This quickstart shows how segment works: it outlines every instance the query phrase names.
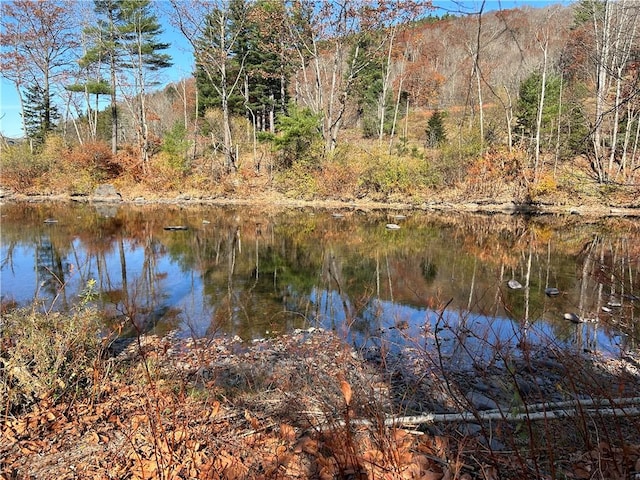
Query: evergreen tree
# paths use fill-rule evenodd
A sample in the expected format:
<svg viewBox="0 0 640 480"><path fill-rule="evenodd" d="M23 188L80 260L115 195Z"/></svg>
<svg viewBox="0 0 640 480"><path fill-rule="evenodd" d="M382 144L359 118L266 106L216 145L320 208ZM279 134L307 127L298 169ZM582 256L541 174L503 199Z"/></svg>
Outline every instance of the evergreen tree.
<svg viewBox="0 0 640 480"><path fill-rule="evenodd" d="M245 29L246 41L241 43L243 50L237 53L244 55L246 72L245 83L245 92L246 106L259 131L273 130L276 112L284 113L288 100L287 95L288 71L284 41L284 10L280 3L263 0L253 6L250 13L250 20Z"/></svg>
<svg viewBox="0 0 640 480"><path fill-rule="evenodd" d="M43 144L47 134L55 129L56 123L60 117L58 110L55 104L51 102L51 93L47 94L44 89L37 84L33 84L26 90L24 100L24 124L26 128L27 137L32 141L35 146L39 146Z"/></svg>
<svg viewBox="0 0 640 480"><path fill-rule="evenodd" d="M445 113L436 109L428 120L426 131L427 141L427 146L431 148L436 148L446 142L446 133L444 123Z"/></svg>
<svg viewBox="0 0 640 480"><path fill-rule="evenodd" d="M158 38L163 32L157 17L153 12L151 0L122 0L122 11L124 22L120 30L127 55L123 67L129 70L134 80L135 90L132 96L135 100L132 106L132 112L137 124L136 133L140 150L143 171L145 171L149 158L150 145L146 103L147 86L153 83L147 73L155 72L161 69L170 67L172 64L170 55L161 52L169 48L169 43L158 42Z"/></svg>
<svg viewBox="0 0 640 480"><path fill-rule="evenodd" d="M85 68L95 65L99 67L103 65L108 66L110 87L111 133L112 153L116 154L117 148L118 124L117 95L117 73L122 67L122 58L124 51L119 30L124 21L122 11L122 0L94 0L94 10L98 18L96 26L85 29L85 33L91 38L93 44L80 60L80 65Z"/></svg>
<svg viewBox="0 0 640 480"><path fill-rule="evenodd" d="M168 44L159 42L158 38L162 30L156 15L151 11L152 4L150 0L94 0L94 10L98 18L97 26L85 29L85 33L92 39L92 44L80 62L81 66L88 67L92 65L108 67L111 99L112 147L114 154L117 149L118 123L117 94L119 83L118 76L124 72L130 73L135 90L132 96L138 100L135 116L138 124L143 162L146 161L148 153L148 140L144 99L147 83L146 71L154 71L171 66L170 56L160 52L169 48ZM98 79L101 78L98 67Z"/></svg>
<svg viewBox="0 0 640 480"><path fill-rule="evenodd" d="M287 77L284 56L279 49L282 45L282 30L277 23L284 13L280 5L275 2L263 1L253 4L245 0L232 0L224 17L226 35L224 42L229 48L225 69L226 87L229 112L238 115L246 113L251 122L255 122L257 129L262 131L272 128L276 110L283 111L286 103ZM201 116L208 109L221 107L222 99L220 94L221 70L218 69L213 76L211 69L204 65L199 64L196 68L196 77L199 95L198 111ZM215 9L207 19L209 26L205 31L210 33L200 40L211 50L219 49L221 44L219 23L224 12ZM239 80L242 88L232 88Z"/></svg>
<svg viewBox="0 0 640 480"><path fill-rule="evenodd" d="M357 74L353 87L353 97L357 105L359 119L361 122L363 134L365 138L379 137L380 119L378 108L383 90L383 67L381 59L377 58L372 58L356 68ZM352 47L350 58L350 62L353 62L356 47L361 51L366 51L372 48L376 44L372 40L371 34L359 39L359 44ZM393 102L383 102L387 106ZM386 119L391 115L385 115ZM364 58L361 54L360 58Z"/></svg>
<svg viewBox="0 0 640 480"><path fill-rule="evenodd" d="M241 114L245 113L244 100L241 90L233 87L237 82L243 58L243 51L235 48L235 44L242 41L241 37L233 34L242 22L242 17L231 18L233 12L237 12L239 7L231 8L239 1L233 0L228 13L219 9L215 9L205 18L206 26L202 37L198 41L207 57L213 56L221 66L224 61L224 68L212 68L209 62L198 62L196 66L196 83L198 91L198 112L201 117L208 109L222 108L222 89L220 84L223 71L225 80L224 90L228 92L226 100L230 114ZM233 52L226 52L230 44L233 48ZM224 31L224 38L220 38L220 31ZM239 57L237 52L241 52Z"/></svg>
<svg viewBox="0 0 640 480"><path fill-rule="evenodd" d="M535 132L542 85L542 77L540 72L534 72L520 85L519 97L517 108L516 134L521 135L523 140L527 139L531 139ZM560 78L556 75L549 75L546 81L546 89L544 106L542 114L542 123L541 132L549 134L558 115L559 102L560 98Z"/></svg>
<svg viewBox="0 0 640 480"><path fill-rule="evenodd" d="M302 163L312 167L318 166L322 153L322 140L319 115L315 115L307 108L299 108L292 104L289 109L289 114L281 117L278 125L280 133L274 140L274 146L279 152L279 167L285 169L289 168L295 163Z"/></svg>

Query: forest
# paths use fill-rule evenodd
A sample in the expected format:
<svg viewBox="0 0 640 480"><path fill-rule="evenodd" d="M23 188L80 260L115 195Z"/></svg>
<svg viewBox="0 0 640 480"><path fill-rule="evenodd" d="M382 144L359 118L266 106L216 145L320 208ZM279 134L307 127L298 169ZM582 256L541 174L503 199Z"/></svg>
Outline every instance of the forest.
<svg viewBox="0 0 640 480"><path fill-rule="evenodd" d="M100 183L111 182L124 192L214 192L229 196L251 196L251 191L267 188L290 197L421 201L428 196L508 198L522 202L565 203L578 196L625 203L637 188L640 134L638 6L634 1L582 0L570 5L436 15L430 2L412 0L327 2L270 0L189 1L107 0L90 3L18 0L2 4L2 75L16 86L20 98L25 139L21 142L3 140L3 186L20 193L86 193ZM195 60L193 75L166 86L158 83L159 74L173 66L167 44L160 41L163 17L189 43Z"/></svg>
<svg viewBox="0 0 640 480"><path fill-rule="evenodd" d="M3 291L0 297L0 478L245 479L249 478L474 479L628 479L640 476L638 350L638 212L640 208L640 3L634 0L578 0L570 4L491 10L484 0L443 13L426 0L8 0L0 2L0 74L19 93L23 138L0 138ZM154 305L148 300L182 293L175 276L187 275L184 300L192 303L196 283L204 299L221 306L201 318L168 304ZM177 65L164 31L186 43L194 60L192 72L171 84L161 79ZM551 211L568 215L481 215L447 210L470 205L513 205L510 212ZM407 341L396 351L383 341L373 350L346 340L348 331ZM25 306L6 292L35 275L32 304ZM307 314L324 300L318 314L346 311L341 322L326 329ZM617 353L606 357L589 332L609 332ZM130 205L92 202L96 191L114 192ZM473 362L461 369L447 354L453 344ZM561 340L581 339L565 349L545 330L548 321ZM23 277L13 276L24 259L34 262ZM173 329L182 318L193 328L187 335ZM504 322L509 341L490 336ZM482 356L469 355L468 344L478 345ZM52 307L74 297L64 312ZM585 208L604 217L577 216ZM267 306L255 299L262 288ZM25 234L35 250L24 250Z"/></svg>

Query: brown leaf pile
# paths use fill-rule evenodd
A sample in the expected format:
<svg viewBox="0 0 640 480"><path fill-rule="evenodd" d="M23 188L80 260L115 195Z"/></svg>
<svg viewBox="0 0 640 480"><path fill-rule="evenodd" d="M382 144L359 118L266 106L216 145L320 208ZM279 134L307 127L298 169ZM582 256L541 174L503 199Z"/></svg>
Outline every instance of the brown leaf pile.
<svg viewBox="0 0 640 480"><path fill-rule="evenodd" d="M258 479L285 478L422 479L426 480L524 478L508 456L491 455L482 445L446 434L382 426L386 407L377 385L383 381L334 335L323 332L302 332L271 341L257 342L246 349L240 342L223 339L181 343L167 339L148 339L141 349L135 345L111 361L107 378L92 395L58 401L48 397L20 416L3 416L0 423L0 479L36 478L43 479ZM629 472L640 470L640 446L615 447L602 443L592 450L570 458L564 471L565 478L628 478ZM364 416L372 422L366 426L352 421Z"/></svg>

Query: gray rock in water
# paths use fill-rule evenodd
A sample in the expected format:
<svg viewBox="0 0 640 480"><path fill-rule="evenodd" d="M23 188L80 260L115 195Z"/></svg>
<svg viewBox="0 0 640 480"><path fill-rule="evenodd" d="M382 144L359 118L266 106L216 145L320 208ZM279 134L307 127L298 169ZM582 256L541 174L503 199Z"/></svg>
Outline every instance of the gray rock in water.
<svg viewBox="0 0 640 480"><path fill-rule="evenodd" d="M112 184L99 184L96 188L93 194L92 199L93 201L114 202L118 202L122 201L121 193L120 195Z"/></svg>
<svg viewBox="0 0 640 480"><path fill-rule="evenodd" d="M509 280L508 283L509 288L514 289L522 289L523 287L517 280L513 279L511 280Z"/></svg>
<svg viewBox="0 0 640 480"><path fill-rule="evenodd" d="M563 318L575 324L579 324L584 322L582 318L580 318L577 314L570 312L568 313L564 313Z"/></svg>

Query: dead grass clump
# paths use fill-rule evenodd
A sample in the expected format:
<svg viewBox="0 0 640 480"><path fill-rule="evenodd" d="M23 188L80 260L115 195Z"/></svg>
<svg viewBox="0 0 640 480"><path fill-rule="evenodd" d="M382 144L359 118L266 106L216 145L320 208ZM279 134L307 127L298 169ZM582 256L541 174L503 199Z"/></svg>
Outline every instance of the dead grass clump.
<svg viewBox="0 0 640 480"><path fill-rule="evenodd" d="M5 399L5 403L2 407L5 413L16 413L29 408L34 402L51 397L58 399L90 389L94 385L99 368L102 345L99 335L100 329L96 313L89 309L81 308L71 314L51 313L40 313L32 309L19 309L3 314L2 325L0 333L0 397Z"/></svg>

